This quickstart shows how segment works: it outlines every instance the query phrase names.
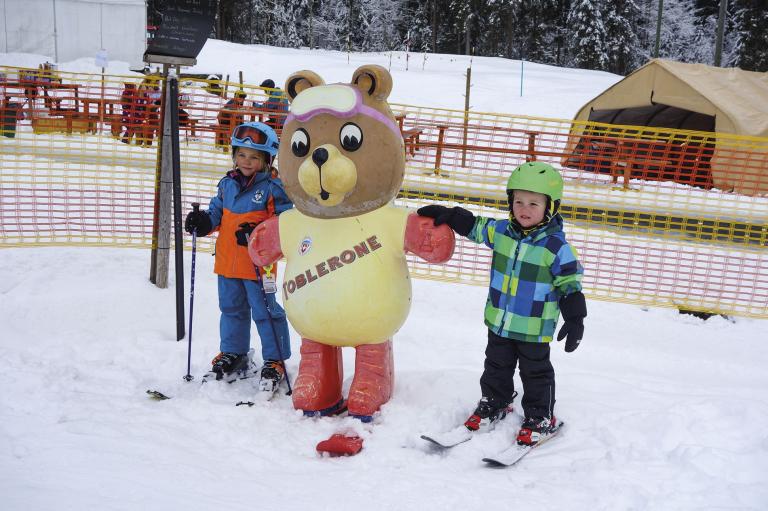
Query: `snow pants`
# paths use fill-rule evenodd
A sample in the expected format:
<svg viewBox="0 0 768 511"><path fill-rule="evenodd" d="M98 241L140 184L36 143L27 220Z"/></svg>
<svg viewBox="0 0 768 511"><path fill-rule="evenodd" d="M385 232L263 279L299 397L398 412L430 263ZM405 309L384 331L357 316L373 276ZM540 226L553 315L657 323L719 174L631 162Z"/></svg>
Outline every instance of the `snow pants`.
<svg viewBox="0 0 768 511"><path fill-rule="evenodd" d="M250 350L250 328L251 318L255 323L261 342L262 360L277 360L288 359L291 355L288 325L284 310L277 302L274 294L264 293L261 282L257 281L224 277L219 274L218 283L219 306L221 311L220 326L220 351L225 352L244 354Z"/></svg>
<svg viewBox="0 0 768 511"><path fill-rule="evenodd" d="M480 380L482 396L487 397L495 407L503 407L511 402L514 391L513 376L518 365L523 388L522 406L525 417L551 417L554 409L555 399L555 379L554 370L550 360L550 343L536 343L519 341L498 336L489 329L484 370Z"/></svg>

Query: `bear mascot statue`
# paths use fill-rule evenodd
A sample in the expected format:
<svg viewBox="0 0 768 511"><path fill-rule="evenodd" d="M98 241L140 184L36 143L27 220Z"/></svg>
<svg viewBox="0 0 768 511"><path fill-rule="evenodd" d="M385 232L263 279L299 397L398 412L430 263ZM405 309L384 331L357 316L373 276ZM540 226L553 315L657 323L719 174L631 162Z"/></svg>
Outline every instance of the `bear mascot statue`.
<svg viewBox="0 0 768 511"><path fill-rule="evenodd" d="M295 207L256 226L249 239L248 253L256 266L266 266L285 256L286 268L282 288L283 304L291 324L301 337L300 364L293 388L293 406L311 416L333 415L347 409L350 415L368 423L375 412L391 398L394 383L392 337L406 321L411 301L411 284L405 256L408 251L431 263L443 263L451 258L455 244L454 232L445 224L435 228L433 220L392 204L403 182L405 167L404 141L387 101L393 85L391 76L382 66L366 65L354 71L351 83L326 84L314 71L300 71L290 76L284 85L291 107L283 127L279 152L280 178ZM359 436L338 434L318 444L318 451L333 454L354 454L363 447ZM342 397L343 370L341 346L356 348L354 374L346 402Z"/></svg>

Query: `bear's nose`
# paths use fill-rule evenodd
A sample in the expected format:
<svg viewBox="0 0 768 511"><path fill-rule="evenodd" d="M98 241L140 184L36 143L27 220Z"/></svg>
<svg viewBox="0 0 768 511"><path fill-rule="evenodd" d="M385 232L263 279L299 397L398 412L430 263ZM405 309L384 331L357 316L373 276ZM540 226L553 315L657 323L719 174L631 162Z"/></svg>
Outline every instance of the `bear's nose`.
<svg viewBox="0 0 768 511"><path fill-rule="evenodd" d="M329 156L328 152L325 148L319 147L313 151L312 158L313 162L319 167L320 167L327 161Z"/></svg>

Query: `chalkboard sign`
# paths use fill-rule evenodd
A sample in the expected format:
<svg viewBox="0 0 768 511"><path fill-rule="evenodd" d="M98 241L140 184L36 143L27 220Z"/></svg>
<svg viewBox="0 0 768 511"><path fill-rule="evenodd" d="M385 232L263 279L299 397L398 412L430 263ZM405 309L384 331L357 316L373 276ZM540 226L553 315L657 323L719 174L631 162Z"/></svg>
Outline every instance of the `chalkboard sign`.
<svg viewBox="0 0 768 511"><path fill-rule="evenodd" d="M211 32L216 10L217 0L170 0L161 14L162 20L154 37L149 41L144 60L148 62L147 55L152 55L195 59L204 45Z"/></svg>

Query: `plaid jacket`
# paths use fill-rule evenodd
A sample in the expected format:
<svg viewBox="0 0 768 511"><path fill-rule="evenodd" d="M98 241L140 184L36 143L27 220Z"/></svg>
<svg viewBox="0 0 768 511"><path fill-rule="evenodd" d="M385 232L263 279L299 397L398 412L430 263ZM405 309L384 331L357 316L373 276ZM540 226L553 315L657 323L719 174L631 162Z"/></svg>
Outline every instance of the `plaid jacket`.
<svg viewBox="0 0 768 511"><path fill-rule="evenodd" d="M525 235L512 225L509 219L499 220L482 217L477 217L473 228L467 237L473 241L484 244L493 250L489 292L485 310L485 323L496 335L525 342L551 342L560 313L558 301L561 297L580 290L583 268L579 262L575 250L566 242L561 216L556 214L547 225Z"/></svg>

